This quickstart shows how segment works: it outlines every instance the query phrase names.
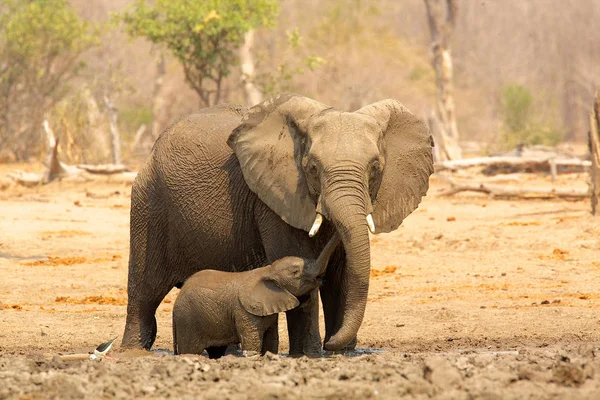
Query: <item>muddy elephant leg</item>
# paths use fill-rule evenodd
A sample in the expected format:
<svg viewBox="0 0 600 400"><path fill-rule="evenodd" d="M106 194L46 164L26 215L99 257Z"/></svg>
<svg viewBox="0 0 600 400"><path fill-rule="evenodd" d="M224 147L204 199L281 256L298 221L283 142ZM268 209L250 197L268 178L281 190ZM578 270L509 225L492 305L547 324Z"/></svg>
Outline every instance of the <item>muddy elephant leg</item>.
<svg viewBox="0 0 600 400"><path fill-rule="evenodd" d="M343 279L345 266L345 254L342 246L339 247L331 257L320 292L323 309L325 325L325 342L327 342L331 336L335 334L342 325L343 309L343 304L345 300L345 296L344 283ZM350 351L355 349L357 341L356 337L341 351Z"/></svg>
<svg viewBox="0 0 600 400"><path fill-rule="evenodd" d="M286 223L263 203L259 201L255 209L255 217L257 221L261 238L265 251L267 259L269 263L286 256L295 256L307 258L316 258L317 255L306 232L294 228ZM316 289L311 295L304 296L299 307L286 313L289 338L289 355L320 355L322 347L318 323L318 297Z"/></svg>
<svg viewBox="0 0 600 400"><path fill-rule="evenodd" d="M278 324L276 319L274 324L269 327L265 332L263 336L263 342L261 354L265 354L266 352L270 352L274 354L278 353L279 338L278 333Z"/></svg>

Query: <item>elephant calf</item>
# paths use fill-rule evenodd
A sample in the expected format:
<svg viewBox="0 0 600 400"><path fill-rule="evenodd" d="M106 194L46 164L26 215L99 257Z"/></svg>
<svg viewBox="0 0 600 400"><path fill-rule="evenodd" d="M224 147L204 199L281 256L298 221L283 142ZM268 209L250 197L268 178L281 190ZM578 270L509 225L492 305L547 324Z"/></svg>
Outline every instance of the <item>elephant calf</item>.
<svg viewBox="0 0 600 400"><path fill-rule="evenodd" d="M173 308L173 337L175 354L199 354L206 349L210 358L219 358L224 354L228 345L240 343L243 352L278 353L278 334L277 327L278 313L290 310L299 305L298 297L309 293L320 285L320 276L324 274L329 258L340 241L339 235L335 234L315 261L297 257L284 257L267 266L244 272L226 272L214 270L203 270L191 276L184 284Z"/></svg>

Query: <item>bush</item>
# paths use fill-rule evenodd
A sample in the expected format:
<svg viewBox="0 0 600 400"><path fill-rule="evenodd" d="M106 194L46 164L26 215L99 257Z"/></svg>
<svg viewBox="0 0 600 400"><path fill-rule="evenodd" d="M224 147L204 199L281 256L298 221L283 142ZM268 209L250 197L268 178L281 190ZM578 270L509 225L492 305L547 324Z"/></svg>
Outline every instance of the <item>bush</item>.
<svg viewBox="0 0 600 400"><path fill-rule="evenodd" d="M123 14L116 16L125 22L127 32L134 37L142 36L168 50L182 65L187 83L199 96L204 107L219 103L222 86L222 79L228 76L232 67L237 61L236 53L244 38L245 33L252 29L264 26L269 27L273 25L279 11L277 0L157 0L151 3L144 0L136 0Z"/></svg>
<svg viewBox="0 0 600 400"><path fill-rule="evenodd" d="M500 110L502 117L502 140L505 147L509 148L513 148L520 144L531 145L543 145L554 146L561 142L564 136L564 128L557 122L557 118L552 116L556 114L555 110L551 110L551 117L546 117L541 111L541 107L536 102L530 90L523 86L518 84L508 84L503 87L501 91L500 102L501 103Z"/></svg>
<svg viewBox="0 0 600 400"><path fill-rule="evenodd" d="M35 154L38 146L42 123L45 114L50 111L70 93L70 84L80 73L84 66L79 57L81 53L97 43L97 29L89 23L79 18L73 9L66 0L3 0L0 4L0 122L0 149L10 149L17 160L24 160Z"/></svg>

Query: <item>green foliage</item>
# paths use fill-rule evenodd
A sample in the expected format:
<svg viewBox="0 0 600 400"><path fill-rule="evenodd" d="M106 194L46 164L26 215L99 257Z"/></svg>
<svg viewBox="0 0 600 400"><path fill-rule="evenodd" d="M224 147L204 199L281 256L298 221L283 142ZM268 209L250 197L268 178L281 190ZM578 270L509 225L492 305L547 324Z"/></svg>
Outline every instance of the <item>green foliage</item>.
<svg viewBox="0 0 600 400"><path fill-rule="evenodd" d="M0 121L0 148L16 139L17 133L22 143L14 146L17 159L27 157L30 152L31 144L30 140L39 130L43 114L60 101L68 93L70 80L78 76L84 66L78 58L82 52L97 43L97 28L79 18L66 0L3 0L0 6Z"/></svg>
<svg viewBox="0 0 600 400"><path fill-rule="evenodd" d="M132 138L141 125L146 125L147 129L151 129L153 117L151 107L140 106L138 107L123 107L119 109L118 116L118 122L120 131L124 140L128 140Z"/></svg>
<svg viewBox="0 0 600 400"><path fill-rule="evenodd" d="M219 101L222 79L230 73L231 68L237 61L236 51L242 42L245 34L249 30L263 26L272 26L278 13L278 4L276 0L157 0L151 5L144 0L138 0L121 16L130 35L144 37L156 44L162 45L176 57L183 66L187 82L197 92L206 107Z"/></svg>
<svg viewBox="0 0 600 400"><path fill-rule="evenodd" d="M501 90L501 108L503 116L503 120L505 127L508 131L515 132L524 131L529 123L531 119L532 114L533 96L529 90L525 87L517 84L508 84Z"/></svg>
<svg viewBox="0 0 600 400"><path fill-rule="evenodd" d="M504 144L509 148L513 148L519 144L532 145L555 145L559 143L564 136L564 130L554 117L546 117L541 114L536 106L533 95L530 90L523 86L518 84L508 84L503 87L501 91L500 100L503 126L502 137Z"/></svg>
<svg viewBox="0 0 600 400"><path fill-rule="evenodd" d="M255 82L265 96L269 97L281 92L292 91L293 81L294 78L305 74L307 70L312 72L319 68L325 63L324 59L316 55L310 55L303 57L298 56L303 46L303 38L300 33L298 27L286 31L286 37L287 41L286 46L283 52L282 62L276 66L274 70L269 70L256 74ZM263 55L259 60L265 58Z"/></svg>

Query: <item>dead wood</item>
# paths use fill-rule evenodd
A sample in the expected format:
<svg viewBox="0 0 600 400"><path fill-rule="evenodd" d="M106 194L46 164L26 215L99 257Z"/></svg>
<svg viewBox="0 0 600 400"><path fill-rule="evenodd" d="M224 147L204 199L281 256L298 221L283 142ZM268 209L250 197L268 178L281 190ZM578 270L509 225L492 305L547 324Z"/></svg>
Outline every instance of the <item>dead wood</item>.
<svg viewBox="0 0 600 400"><path fill-rule="evenodd" d="M107 111L109 124L109 129L111 134L112 142L112 147L111 145L112 152L113 164L121 164L121 141L117 123L117 108L106 94L103 99Z"/></svg>
<svg viewBox="0 0 600 400"><path fill-rule="evenodd" d="M139 145L142 138L146 132L147 128L146 124L142 124L138 129L134 137L134 139L131 147L131 151L134 152L136 151Z"/></svg>
<svg viewBox="0 0 600 400"><path fill-rule="evenodd" d="M548 199L552 198L579 199L587 198L591 195L587 188L569 188L522 186L511 186L507 185L491 184L483 182L459 182L446 176L435 175L441 180L449 184L450 188L440 193L439 196L450 196L460 192L470 191L484 193L489 195L494 198L510 198L533 199Z"/></svg>
<svg viewBox="0 0 600 400"><path fill-rule="evenodd" d="M557 158L553 156L544 155L540 157L521 157L513 156L491 157L485 157L445 161L435 163L435 172L448 171L454 171L462 169L477 167L487 167L482 170L483 175L491 175L521 172L548 172L552 173L553 177L560 172L564 173L569 172L580 172L585 171L591 167L591 162L587 160L582 160L578 158Z"/></svg>
<svg viewBox="0 0 600 400"><path fill-rule="evenodd" d="M600 210L598 210L598 203L600 196L600 134L599 130L600 124L600 91L596 91L593 110L589 117L590 130L589 131L589 148L591 155L592 162L590 181L589 187L591 195L591 211L592 215L600 215Z"/></svg>
<svg viewBox="0 0 600 400"><path fill-rule="evenodd" d="M123 165L111 164L91 165L85 164L77 164L77 168L84 170L90 173L95 174L108 175L131 171L127 167Z"/></svg>
<svg viewBox="0 0 600 400"><path fill-rule="evenodd" d="M430 110L427 116L426 121L434 140L433 154L434 158L434 162L442 162L446 160L451 160L460 158L461 150L457 143L450 138L449 138L446 130L433 110Z"/></svg>
<svg viewBox="0 0 600 400"><path fill-rule="evenodd" d="M112 180L131 182L135 179L135 173L128 172L128 169L123 165L118 164L90 165L82 164L75 166L69 165L59 160L58 155L58 140L55 136L47 120L43 120L43 126L47 143L47 153L44 164L46 169L41 173L30 173L22 171L15 171L7 176L19 184L26 186L35 186L50 183L56 179L67 180L95 180L94 176L109 176L122 175L119 177L113 177Z"/></svg>
<svg viewBox="0 0 600 400"><path fill-rule="evenodd" d="M255 61L252 53L252 49L254 42L254 30L249 30L245 35L243 44L240 50L240 58L242 74L241 79L244 88L246 105L250 106L258 104L262 101L262 94L261 92L254 82L255 78Z"/></svg>
<svg viewBox="0 0 600 400"><path fill-rule="evenodd" d="M427 12L427 17L431 38L432 64L436 74L437 102L437 108L441 125L446 133L448 140L447 148L452 150L449 155L451 159L458 159L462 158L459 142L459 134L456 121L456 115L453 94L453 67L450 44L456 23L458 4L457 0L424 0Z"/></svg>

